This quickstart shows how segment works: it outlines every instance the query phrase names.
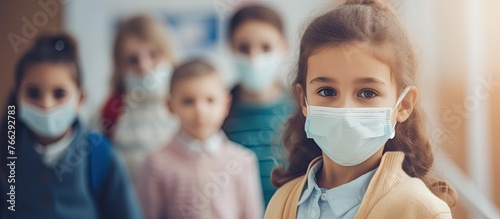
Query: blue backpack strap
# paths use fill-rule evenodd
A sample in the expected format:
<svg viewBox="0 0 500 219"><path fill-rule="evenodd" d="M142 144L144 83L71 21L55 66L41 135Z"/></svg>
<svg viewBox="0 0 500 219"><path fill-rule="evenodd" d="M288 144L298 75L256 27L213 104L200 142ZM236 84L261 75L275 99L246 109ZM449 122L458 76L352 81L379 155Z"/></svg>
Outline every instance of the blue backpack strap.
<svg viewBox="0 0 500 219"><path fill-rule="evenodd" d="M111 151L110 144L106 137L102 134L97 132L88 132L88 138L91 150L89 157L89 163L90 179L91 187L95 195L101 191L102 186L107 175L108 174L111 156Z"/></svg>

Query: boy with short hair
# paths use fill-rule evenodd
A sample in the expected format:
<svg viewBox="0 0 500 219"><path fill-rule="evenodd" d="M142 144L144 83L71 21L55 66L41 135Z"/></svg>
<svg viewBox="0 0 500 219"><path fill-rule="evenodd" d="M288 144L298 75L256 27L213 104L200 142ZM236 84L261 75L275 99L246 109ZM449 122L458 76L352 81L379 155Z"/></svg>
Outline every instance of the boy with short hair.
<svg viewBox="0 0 500 219"><path fill-rule="evenodd" d="M198 59L187 62L176 68L172 76L168 106L171 112L179 117L181 124L180 130L169 144L163 148L149 155L145 162L138 186L139 197L147 218L196 218L231 219L238 218L255 219L263 217L263 201L256 156L249 150L229 140L221 130L222 124L228 113L231 98L216 70L208 62Z"/></svg>

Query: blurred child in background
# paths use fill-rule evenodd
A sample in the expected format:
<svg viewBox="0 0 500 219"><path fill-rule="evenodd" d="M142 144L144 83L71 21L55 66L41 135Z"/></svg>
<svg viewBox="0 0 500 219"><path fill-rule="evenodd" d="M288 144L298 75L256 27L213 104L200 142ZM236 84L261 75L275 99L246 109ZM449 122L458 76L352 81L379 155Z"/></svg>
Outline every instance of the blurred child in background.
<svg viewBox="0 0 500 219"><path fill-rule="evenodd" d="M273 10L267 7L259 5L250 5L242 8L234 14L229 23L229 38L231 47L235 57L235 63L240 82L232 91L233 101L229 115L222 128L231 140L243 145L255 152L259 160L262 187L264 200L266 206L276 189L271 184L270 177L272 169L281 162L279 154L282 127L292 110L292 104L288 94L278 80L279 69L287 50L287 43L285 39L283 23L279 15Z"/></svg>
<svg viewBox="0 0 500 219"><path fill-rule="evenodd" d="M131 219L142 218L128 175L119 159L104 136L100 133L87 131L79 122L78 115L84 98L75 42L65 34L40 36L34 46L25 53L18 62L15 74L15 82L6 117L10 116L16 118L12 126L2 126L2 141L13 145L15 149L2 145L1 155L2 163L6 163L7 156L14 156L15 178L6 178L12 169L8 166L2 166L1 183L2 199L1 218L60 218L75 219L102 218ZM15 203L5 203L12 197L7 193L15 193ZM6 205L15 204L15 211L8 210ZM13 131L15 138L7 136L8 130Z"/></svg>
<svg viewBox="0 0 500 219"><path fill-rule="evenodd" d="M187 62L176 69L172 75L170 90L171 97L168 103L170 110L180 118L181 128L169 144L148 156L141 172L137 190L147 218L168 218L175 219L179 218L246 219L259 219L263 217L262 200L262 194L256 157L251 151L229 140L220 129L223 122L227 115L231 100L230 95L225 89L222 80L214 68L205 61L195 59Z"/></svg>
<svg viewBox="0 0 500 219"><path fill-rule="evenodd" d="M165 103L168 92L169 81L174 64L173 55L170 47L167 42L167 36L165 28L161 23L147 16L137 16L129 19L120 24L114 44L113 57L112 93L101 112L100 127L107 136L111 139L123 158L134 180L145 156L149 151L169 140L178 126L177 120L169 113Z"/></svg>

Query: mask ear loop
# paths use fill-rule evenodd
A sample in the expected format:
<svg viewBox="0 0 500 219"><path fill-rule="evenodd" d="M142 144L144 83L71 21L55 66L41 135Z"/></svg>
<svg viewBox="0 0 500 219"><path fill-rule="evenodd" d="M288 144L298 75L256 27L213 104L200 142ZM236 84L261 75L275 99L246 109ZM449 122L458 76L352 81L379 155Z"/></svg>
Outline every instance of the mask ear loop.
<svg viewBox="0 0 500 219"><path fill-rule="evenodd" d="M391 118L392 116L392 114L397 107L402 101L407 94L411 88L411 86L407 86L401 94L397 100L395 105L391 110ZM395 135L395 127L398 122L397 123L397 119L395 123L392 127L392 131L391 140ZM392 118L390 119L392 120Z"/></svg>
<svg viewBox="0 0 500 219"><path fill-rule="evenodd" d="M392 109L393 112L395 109L402 101L411 88L411 86L407 86L401 94L397 100L395 105Z"/></svg>
<svg viewBox="0 0 500 219"><path fill-rule="evenodd" d="M310 113L310 109L308 104L307 99L308 98L304 97L304 101L306 106L308 116Z"/></svg>

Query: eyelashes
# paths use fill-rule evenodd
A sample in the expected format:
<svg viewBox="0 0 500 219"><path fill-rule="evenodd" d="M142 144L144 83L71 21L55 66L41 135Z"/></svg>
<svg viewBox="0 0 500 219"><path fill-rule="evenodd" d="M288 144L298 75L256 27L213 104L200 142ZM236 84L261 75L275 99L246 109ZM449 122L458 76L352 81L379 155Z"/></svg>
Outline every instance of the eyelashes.
<svg viewBox="0 0 500 219"><path fill-rule="evenodd" d="M318 95L325 97L336 96L337 94L336 90L331 88L320 88L317 92Z"/></svg>
<svg viewBox="0 0 500 219"><path fill-rule="evenodd" d="M363 89L358 92L357 97L359 97L365 99L371 99L376 97L380 94L376 91L372 89ZM325 97L333 97L338 95L337 91L336 90L332 88L326 87L327 88L322 88L318 89L316 93L320 96Z"/></svg>
<svg viewBox="0 0 500 219"><path fill-rule="evenodd" d="M367 99L371 99L377 97L378 95L379 94L375 91L370 89L366 89L361 91L360 91L357 96L363 98Z"/></svg>

